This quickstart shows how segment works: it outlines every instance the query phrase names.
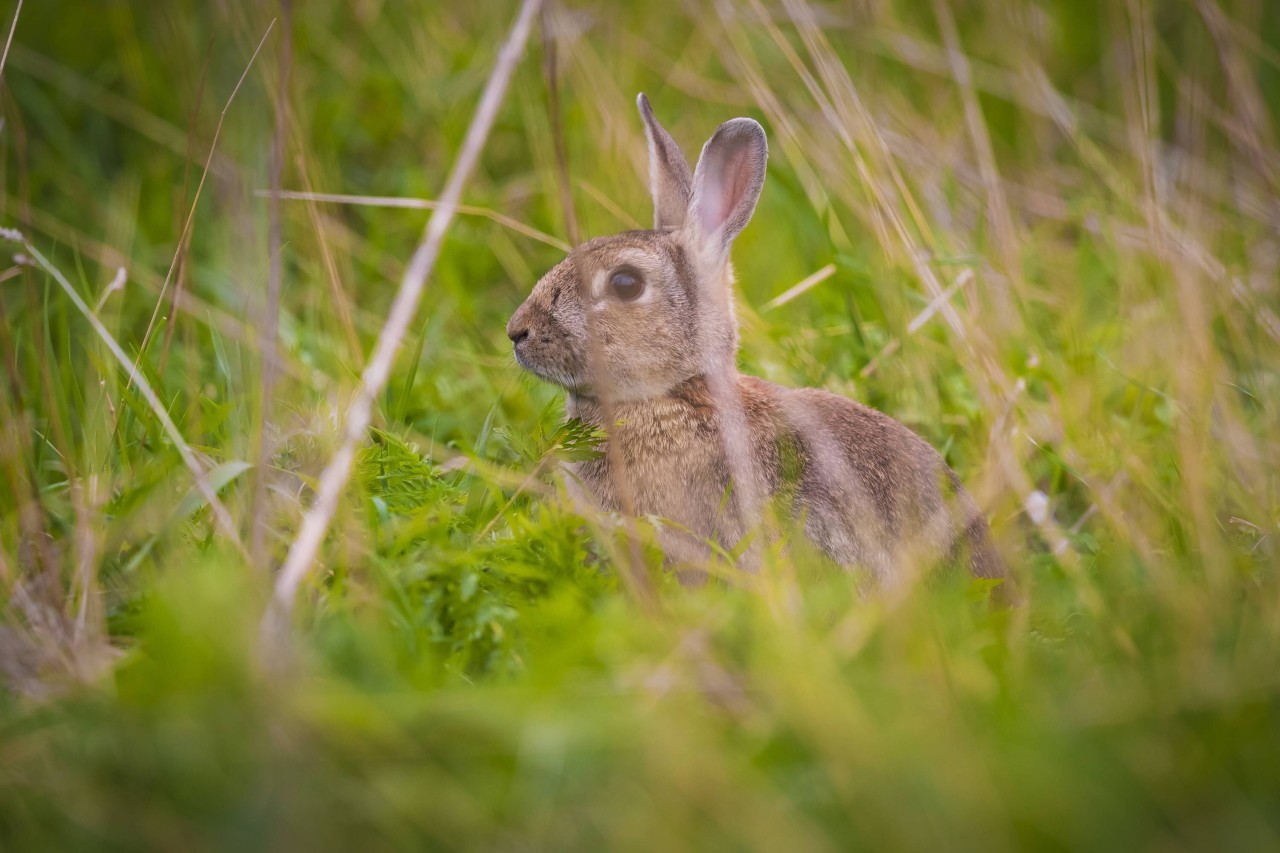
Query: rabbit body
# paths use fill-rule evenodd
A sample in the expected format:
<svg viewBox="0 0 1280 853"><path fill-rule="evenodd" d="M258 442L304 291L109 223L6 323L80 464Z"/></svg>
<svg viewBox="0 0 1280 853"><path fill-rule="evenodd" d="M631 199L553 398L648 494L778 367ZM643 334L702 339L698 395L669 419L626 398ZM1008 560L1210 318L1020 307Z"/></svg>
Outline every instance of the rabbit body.
<svg viewBox="0 0 1280 853"><path fill-rule="evenodd" d="M656 228L589 241L545 275L513 316L507 330L520 365L568 390L567 415L606 429L608 450L599 457L570 464L570 477L603 509L664 518L663 547L672 563L695 565L710 554L710 541L732 551L772 505L801 521L807 538L836 563L867 570L882 581L895 581L916 566L949 557L964 558L975 576L1004 577L1004 567L989 540L986 521L937 452L900 422L853 401L821 390L785 388L736 371L737 333L728 250L752 214L763 184L767 151L763 129L749 118L727 121L707 143L694 173L641 94L639 104L649 141Z"/></svg>
<svg viewBox="0 0 1280 853"><path fill-rule="evenodd" d="M750 460L758 495L780 499L791 516L802 520L805 536L834 562L868 570L881 582L891 582L909 569L908 560L929 561L966 554L972 572L979 577L1003 577L1003 564L988 540L987 523L938 454L911 430L880 412L820 389L789 389L749 375L736 376L736 392L746 423L744 451ZM571 474L603 508L665 518L677 525L664 539L664 547L678 562L694 564L708 556L707 540L731 550L747 531L749 515L736 496L717 403L703 379L695 377L659 398L615 406L608 440L616 444L617 453L570 464ZM597 399L573 397L568 405L569 415L603 427L608 421Z"/></svg>

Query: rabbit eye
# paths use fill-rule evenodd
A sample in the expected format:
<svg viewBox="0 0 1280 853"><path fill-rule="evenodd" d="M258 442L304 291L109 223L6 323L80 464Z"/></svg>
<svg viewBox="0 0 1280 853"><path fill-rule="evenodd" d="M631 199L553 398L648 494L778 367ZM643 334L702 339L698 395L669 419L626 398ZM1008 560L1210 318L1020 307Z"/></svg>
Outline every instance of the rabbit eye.
<svg viewBox="0 0 1280 853"><path fill-rule="evenodd" d="M609 285L615 296L624 301L631 301L639 297L644 289L644 279L638 271L630 267L622 267L612 273L609 280Z"/></svg>

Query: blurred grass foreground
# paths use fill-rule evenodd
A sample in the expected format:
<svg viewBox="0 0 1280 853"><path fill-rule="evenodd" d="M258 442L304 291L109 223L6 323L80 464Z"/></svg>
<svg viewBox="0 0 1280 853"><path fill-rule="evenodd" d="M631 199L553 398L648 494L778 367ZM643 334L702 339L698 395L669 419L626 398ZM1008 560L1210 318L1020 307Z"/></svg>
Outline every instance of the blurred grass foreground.
<svg viewBox="0 0 1280 853"><path fill-rule="evenodd" d="M392 368L285 629L287 654L268 653L261 629L276 577L334 451L398 286L520 6L512 2L32 2L0 4L6 47L0 79L0 222L7 236L0 285L0 849L833 849L1280 850L1280 5L1268 0L692 0L669 4L549 2L539 12ZM756 216L734 248L745 372L852 396L905 422L941 450L988 514L1023 601L1010 611L988 606L989 587L957 576L882 595L792 549L762 571L687 589L663 572L651 527L578 516L557 489L556 465L592 441L563 423L562 395L518 371L502 330L509 314L573 242L650 223L640 90L691 158L720 121L749 114L770 134L770 172ZM653 595L638 601L622 567L639 555Z"/></svg>

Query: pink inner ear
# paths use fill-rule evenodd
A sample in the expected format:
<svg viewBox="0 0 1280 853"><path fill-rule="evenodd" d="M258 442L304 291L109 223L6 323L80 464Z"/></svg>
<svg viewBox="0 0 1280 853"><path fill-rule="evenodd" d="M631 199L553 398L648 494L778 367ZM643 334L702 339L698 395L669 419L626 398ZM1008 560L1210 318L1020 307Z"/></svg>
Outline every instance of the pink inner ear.
<svg viewBox="0 0 1280 853"><path fill-rule="evenodd" d="M700 199L699 212L700 224L705 235L710 236L725 223L745 194L749 179L748 158L740 152L735 152L708 176L705 198Z"/></svg>
<svg viewBox="0 0 1280 853"><path fill-rule="evenodd" d="M722 254L746 225L756 204L763 183L767 146L763 130L757 122L746 117L724 123L705 145L694 174L694 208L690 212L703 238L717 245L707 246Z"/></svg>

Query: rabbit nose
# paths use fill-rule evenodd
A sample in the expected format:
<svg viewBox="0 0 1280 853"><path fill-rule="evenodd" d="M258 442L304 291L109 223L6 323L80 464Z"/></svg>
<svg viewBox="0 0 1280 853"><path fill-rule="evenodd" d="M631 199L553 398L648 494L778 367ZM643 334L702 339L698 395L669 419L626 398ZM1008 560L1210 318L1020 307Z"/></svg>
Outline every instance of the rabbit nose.
<svg viewBox="0 0 1280 853"><path fill-rule="evenodd" d="M525 301L509 319L506 325L506 334L515 346L529 337L532 325L529 317L530 313L528 300Z"/></svg>

